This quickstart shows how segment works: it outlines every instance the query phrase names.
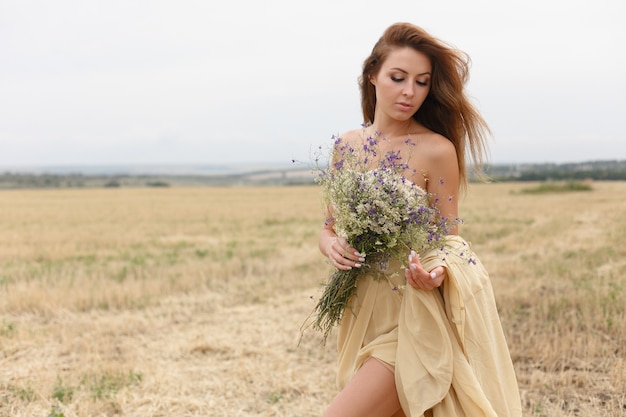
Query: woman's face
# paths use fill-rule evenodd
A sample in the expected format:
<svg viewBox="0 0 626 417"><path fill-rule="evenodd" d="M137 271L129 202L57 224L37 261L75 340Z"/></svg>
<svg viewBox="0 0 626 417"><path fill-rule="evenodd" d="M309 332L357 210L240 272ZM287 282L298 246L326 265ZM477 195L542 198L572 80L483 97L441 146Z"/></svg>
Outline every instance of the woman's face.
<svg viewBox="0 0 626 417"><path fill-rule="evenodd" d="M370 80L375 87L376 95L376 114L381 116L381 112L393 120L405 121L412 117L420 107L426 98L430 90L430 84L432 72L432 66L429 57L424 54L409 47L401 47L391 51L381 67L377 75L373 76Z"/></svg>

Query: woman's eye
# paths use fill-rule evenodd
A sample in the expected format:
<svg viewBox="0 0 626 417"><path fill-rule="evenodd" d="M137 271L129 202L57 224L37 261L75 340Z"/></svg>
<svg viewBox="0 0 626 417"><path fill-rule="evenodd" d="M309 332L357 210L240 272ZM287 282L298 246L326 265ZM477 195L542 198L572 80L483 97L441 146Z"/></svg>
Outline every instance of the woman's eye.
<svg viewBox="0 0 626 417"><path fill-rule="evenodd" d="M428 84L428 82L417 81L417 84L421 86L427 86Z"/></svg>
<svg viewBox="0 0 626 417"><path fill-rule="evenodd" d="M404 80L403 78L402 78L391 76L391 80L395 82L400 82Z"/></svg>

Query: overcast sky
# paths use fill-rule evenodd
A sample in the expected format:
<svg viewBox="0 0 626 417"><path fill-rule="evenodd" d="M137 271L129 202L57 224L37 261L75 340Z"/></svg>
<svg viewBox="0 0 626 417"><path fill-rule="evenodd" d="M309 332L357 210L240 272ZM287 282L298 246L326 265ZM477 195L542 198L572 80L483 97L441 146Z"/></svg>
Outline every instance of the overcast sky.
<svg viewBox="0 0 626 417"><path fill-rule="evenodd" d="M175 0L0 0L0 166L136 164L196 164L307 161L312 148L329 143L331 135L359 126L361 120L357 80L363 60L386 27L397 21L411 21L470 54L472 62L469 92L494 131L491 147L491 162L568 162L626 158L626 28L621 0L528 0L517 3L499 0L412 1L332 0L301 1L287 0L201 1Z"/></svg>

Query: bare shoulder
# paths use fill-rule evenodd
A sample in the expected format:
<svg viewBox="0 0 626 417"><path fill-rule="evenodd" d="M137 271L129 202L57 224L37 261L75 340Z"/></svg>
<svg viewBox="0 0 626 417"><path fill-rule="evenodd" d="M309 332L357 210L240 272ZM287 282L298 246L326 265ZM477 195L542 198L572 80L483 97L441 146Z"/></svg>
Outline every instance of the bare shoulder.
<svg viewBox="0 0 626 417"><path fill-rule="evenodd" d="M448 139L441 135L431 131L420 133L417 139L416 144L416 153L417 157L415 163L416 172L422 176L421 181L433 181L439 183L442 179L450 184L454 184L458 180L459 174L459 169L457 155L454 144ZM455 179L455 181L450 181L450 179ZM430 188L426 183L427 188Z"/></svg>
<svg viewBox="0 0 626 417"><path fill-rule="evenodd" d="M339 136L342 140L343 141L352 145L362 140L363 130L361 129L353 129L346 132L345 132Z"/></svg>
<svg viewBox="0 0 626 417"><path fill-rule="evenodd" d="M457 156L454 144L447 138L439 134L432 132L428 132L420 136L420 141L424 145L421 150L427 155L429 160L435 163L450 162L457 163Z"/></svg>

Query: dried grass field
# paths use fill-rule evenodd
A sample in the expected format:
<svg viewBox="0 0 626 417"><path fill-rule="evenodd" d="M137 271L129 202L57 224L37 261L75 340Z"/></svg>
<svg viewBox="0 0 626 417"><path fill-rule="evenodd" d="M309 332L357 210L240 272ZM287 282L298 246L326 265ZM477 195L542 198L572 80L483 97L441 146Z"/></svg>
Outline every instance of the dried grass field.
<svg viewBox="0 0 626 417"><path fill-rule="evenodd" d="M317 234L323 218L319 191L316 187L202 188L175 188L163 189L101 189L0 191L0 417L152 416L319 416L336 393L334 379L336 355L333 338L322 348L318 334L306 332L299 346L300 326L311 311L321 283L331 271L317 250ZM596 183L590 192L527 194L519 192L533 184L474 184L461 204L462 235L469 241L490 271L504 328L516 368L525 416L626 416L626 182Z"/></svg>

